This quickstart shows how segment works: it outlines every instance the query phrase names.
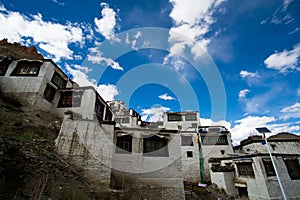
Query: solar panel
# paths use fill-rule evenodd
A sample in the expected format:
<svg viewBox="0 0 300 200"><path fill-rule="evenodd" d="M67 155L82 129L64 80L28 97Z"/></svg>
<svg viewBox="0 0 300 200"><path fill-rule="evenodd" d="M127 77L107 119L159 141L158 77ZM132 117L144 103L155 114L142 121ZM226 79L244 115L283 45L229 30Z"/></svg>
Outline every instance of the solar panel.
<svg viewBox="0 0 300 200"><path fill-rule="evenodd" d="M256 128L256 130L260 133L270 133L271 131L265 127L259 127L261 128Z"/></svg>

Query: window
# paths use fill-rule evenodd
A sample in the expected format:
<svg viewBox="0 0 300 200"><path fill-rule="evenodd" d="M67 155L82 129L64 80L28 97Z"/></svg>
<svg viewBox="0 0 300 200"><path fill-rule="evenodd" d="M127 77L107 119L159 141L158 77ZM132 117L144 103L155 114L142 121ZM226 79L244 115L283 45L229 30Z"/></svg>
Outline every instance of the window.
<svg viewBox="0 0 300 200"><path fill-rule="evenodd" d="M62 93L61 91L60 101L59 99L58 107L80 107L81 105L81 103L82 91L78 92L79 91L63 91Z"/></svg>
<svg viewBox="0 0 300 200"><path fill-rule="evenodd" d="M154 156L167 157L169 156L168 149L168 140L165 138L161 138L157 136L151 136L153 137L148 137L143 139L143 147L144 147L143 151L143 155L146 156Z"/></svg>
<svg viewBox="0 0 300 200"><path fill-rule="evenodd" d="M228 143L227 136L225 135L222 135L218 136L201 136L203 146L204 145L228 145Z"/></svg>
<svg viewBox="0 0 300 200"><path fill-rule="evenodd" d="M95 112L98 119L99 120L103 120L103 117L105 105L106 104L102 103L101 98L97 95L96 99L95 108Z"/></svg>
<svg viewBox="0 0 300 200"><path fill-rule="evenodd" d="M112 121L112 117L113 115L108 106L106 108L105 120L108 121Z"/></svg>
<svg viewBox="0 0 300 200"><path fill-rule="evenodd" d="M54 74L51 80L51 82L55 84L57 87L61 88L65 88L67 83L67 81L62 78L57 72L54 72Z"/></svg>
<svg viewBox="0 0 300 200"><path fill-rule="evenodd" d="M262 159L264 166L265 170L268 178L270 176L274 176L276 175L275 172L272 162L270 158L264 158Z"/></svg>
<svg viewBox="0 0 300 200"><path fill-rule="evenodd" d="M11 75L14 76L38 76L40 68L40 67L42 64L42 62L36 61L19 61L17 64L16 68L14 70Z"/></svg>
<svg viewBox="0 0 300 200"><path fill-rule="evenodd" d="M289 175L292 180L299 180L300 178L300 171L299 160L296 158L284 158L284 161L288 171Z"/></svg>
<svg viewBox="0 0 300 200"><path fill-rule="evenodd" d="M181 136L181 146L193 146L193 136Z"/></svg>
<svg viewBox="0 0 300 200"><path fill-rule="evenodd" d="M12 61L12 60L9 59L5 57L5 59L4 57L1 61L0 59L0 76L4 76L5 75L7 70L9 66Z"/></svg>
<svg viewBox="0 0 300 200"><path fill-rule="evenodd" d="M188 113L190 114L186 114L185 117L185 121L197 121L197 117L196 113Z"/></svg>
<svg viewBox="0 0 300 200"><path fill-rule="evenodd" d="M56 89L49 84L48 83L45 89L44 94L44 95L46 99L50 102L52 102L55 96L56 90Z"/></svg>
<svg viewBox="0 0 300 200"><path fill-rule="evenodd" d="M182 121L182 116L179 114L168 114L168 121Z"/></svg>
<svg viewBox="0 0 300 200"><path fill-rule="evenodd" d="M240 176L254 177L252 178L256 177L254 176L254 172L252 166L252 162L240 162L242 163L237 163L237 167L239 175Z"/></svg>
<svg viewBox="0 0 300 200"><path fill-rule="evenodd" d="M128 154L132 153L132 136L130 135L123 135L125 136L121 136L117 137L116 148L116 149L115 153L120 154Z"/></svg>
<svg viewBox="0 0 300 200"><path fill-rule="evenodd" d="M193 157L193 151L187 151L187 157Z"/></svg>
<svg viewBox="0 0 300 200"><path fill-rule="evenodd" d="M221 155L224 155L225 154L225 150L220 150Z"/></svg>
<svg viewBox="0 0 300 200"><path fill-rule="evenodd" d="M122 118L122 119L121 123L125 123L128 124L129 122L129 118Z"/></svg>

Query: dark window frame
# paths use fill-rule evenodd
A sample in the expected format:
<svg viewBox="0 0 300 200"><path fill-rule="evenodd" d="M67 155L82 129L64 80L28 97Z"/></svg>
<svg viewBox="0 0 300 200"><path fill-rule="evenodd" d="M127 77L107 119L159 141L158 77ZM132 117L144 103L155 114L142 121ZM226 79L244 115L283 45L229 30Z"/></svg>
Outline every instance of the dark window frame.
<svg viewBox="0 0 300 200"><path fill-rule="evenodd" d="M292 181L293 180L299 180L300 178L300 171L299 160L296 158L285 158L283 159L287 169L289 175Z"/></svg>
<svg viewBox="0 0 300 200"><path fill-rule="evenodd" d="M229 144L228 141L227 135L219 135L217 136L201 136L202 145L227 145Z"/></svg>
<svg viewBox="0 0 300 200"><path fill-rule="evenodd" d="M58 72L55 71L52 77L51 82L59 88L62 89L66 88L67 82L67 80L66 80L62 77L61 76Z"/></svg>
<svg viewBox="0 0 300 200"><path fill-rule="evenodd" d="M101 96L96 95L95 110L94 108L97 118L102 121L104 118L105 103L103 103L100 97Z"/></svg>
<svg viewBox="0 0 300 200"><path fill-rule="evenodd" d="M193 141L193 136L191 136L181 135L181 146L194 146Z"/></svg>
<svg viewBox="0 0 300 200"><path fill-rule="evenodd" d="M187 158L192 158L193 156L193 151L187 151Z"/></svg>
<svg viewBox="0 0 300 200"><path fill-rule="evenodd" d="M184 121L182 119L182 115L180 114L170 113L167 115L168 121Z"/></svg>
<svg viewBox="0 0 300 200"><path fill-rule="evenodd" d="M108 106L106 106L105 119L105 121L112 121L113 114L110 110Z"/></svg>
<svg viewBox="0 0 300 200"><path fill-rule="evenodd" d="M273 166L272 162L270 158L262 158L263 163L267 177L274 176L276 176L275 170Z"/></svg>
<svg viewBox="0 0 300 200"><path fill-rule="evenodd" d="M40 74L39 73L41 66L43 63L39 61L18 61L18 62L15 68L11 74L10 76L23 76L36 77ZM32 72L34 73L31 73Z"/></svg>
<svg viewBox="0 0 300 200"><path fill-rule="evenodd" d="M168 143L168 139L159 137L155 135L154 135L150 137L144 137L143 140L143 156L154 157L169 157Z"/></svg>
<svg viewBox="0 0 300 200"><path fill-rule="evenodd" d="M252 162L239 162L241 163L236 163L239 176L244 177L256 178L255 177L254 171L253 169Z"/></svg>
<svg viewBox="0 0 300 200"><path fill-rule="evenodd" d="M74 107L79 107L81 106L82 96L83 92L81 91L61 91L60 96L59 102L57 107L59 108Z"/></svg>
<svg viewBox="0 0 300 200"><path fill-rule="evenodd" d="M45 99L48 101L52 103L53 99L54 100L56 92L56 89L48 83L46 86L46 87L43 94L44 94Z"/></svg>
<svg viewBox="0 0 300 200"><path fill-rule="evenodd" d="M115 153L118 154L131 154L132 152L132 142L133 136L129 135L126 135L122 136L117 136L116 146Z"/></svg>
<svg viewBox="0 0 300 200"><path fill-rule="evenodd" d="M189 114L185 114L185 121L197 121L197 114L195 113L187 113Z"/></svg>
<svg viewBox="0 0 300 200"><path fill-rule="evenodd" d="M7 58L3 58L5 59L0 60L0 76L5 76L8 68L9 68L10 63L11 65L12 60Z"/></svg>

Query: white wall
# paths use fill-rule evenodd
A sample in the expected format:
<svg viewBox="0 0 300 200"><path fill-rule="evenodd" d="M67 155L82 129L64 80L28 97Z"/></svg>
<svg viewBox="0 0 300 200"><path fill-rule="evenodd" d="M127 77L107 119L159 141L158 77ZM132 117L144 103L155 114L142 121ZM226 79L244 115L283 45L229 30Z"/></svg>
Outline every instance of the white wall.
<svg viewBox="0 0 300 200"><path fill-rule="evenodd" d="M60 132L56 140L55 141L58 153L59 153L72 160L76 164L84 168L85 170L84 172L86 177L93 182L94 182L96 187L104 188L109 189L110 185L111 168L111 164L113 153L113 141L114 127L113 125L99 124L98 120L85 120L79 119L71 120L70 115L66 115L62 124Z"/></svg>
<svg viewBox="0 0 300 200"><path fill-rule="evenodd" d="M165 133L169 138L168 148L169 156L167 157L152 157L143 155L143 135L156 134L158 133L146 131L145 133L141 127L141 130L127 131L133 135L132 148L132 154L119 154L115 153L113 157L112 166L113 171L115 171L115 177L126 177L126 180L131 180L132 184L138 184L142 191L142 199L185 199L184 194L182 174L182 168L180 154L180 134Z"/></svg>

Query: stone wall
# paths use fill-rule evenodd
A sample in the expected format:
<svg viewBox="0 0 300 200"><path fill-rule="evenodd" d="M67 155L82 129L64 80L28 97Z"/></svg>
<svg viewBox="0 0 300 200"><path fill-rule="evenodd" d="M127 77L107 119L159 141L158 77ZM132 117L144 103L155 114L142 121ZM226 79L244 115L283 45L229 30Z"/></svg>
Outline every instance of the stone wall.
<svg viewBox="0 0 300 200"><path fill-rule="evenodd" d="M70 116L73 114L68 114L64 118L60 132L58 137L55 142L56 142L57 151L65 157L69 159L79 166L81 166L84 170L85 176L97 187L101 189L109 189L110 185L111 169L111 165L113 150L113 143L114 125L105 124L101 124L96 120L91 120L77 119Z"/></svg>

